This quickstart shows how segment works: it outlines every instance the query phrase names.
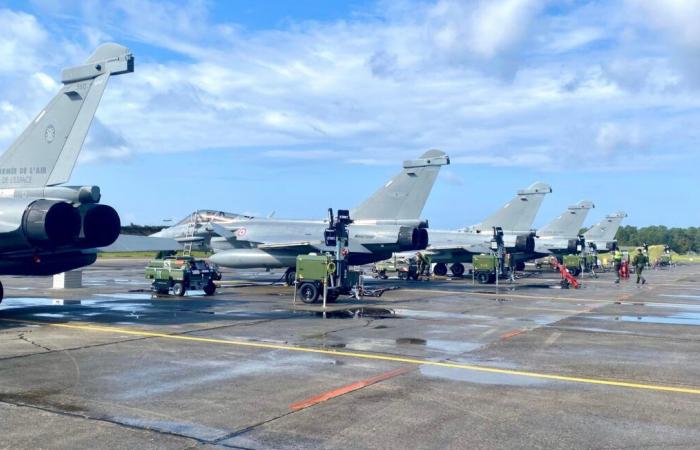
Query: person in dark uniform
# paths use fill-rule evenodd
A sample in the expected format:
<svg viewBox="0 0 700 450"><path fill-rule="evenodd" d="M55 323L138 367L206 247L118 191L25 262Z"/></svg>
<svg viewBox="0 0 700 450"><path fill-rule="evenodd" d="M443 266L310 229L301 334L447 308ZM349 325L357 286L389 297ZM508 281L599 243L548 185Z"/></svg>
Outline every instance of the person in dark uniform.
<svg viewBox="0 0 700 450"><path fill-rule="evenodd" d="M637 248L637 254L633 257L632 264L634 265L637 278L636 283L639 284L641 279L641 284L645 284L646 282L645 278L641 275L648 261L648 257L643 253L642 248Z"/></svg>

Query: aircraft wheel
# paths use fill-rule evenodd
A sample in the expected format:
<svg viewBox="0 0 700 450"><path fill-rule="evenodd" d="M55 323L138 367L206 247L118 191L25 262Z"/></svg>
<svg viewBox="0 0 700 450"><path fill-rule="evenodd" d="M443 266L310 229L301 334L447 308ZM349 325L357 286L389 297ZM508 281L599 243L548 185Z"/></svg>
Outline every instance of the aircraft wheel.
<svg viewBox="0 0 700 450"><path fill-rule="evenodd" d="M296 272L294 268L289 268L286 272L284 277L286 285L288 286L292 286L293 285L295 280Z"/></svg>
<svg viewBox="0 0 700 450"><path fill-rule="evenodd" d="M490 279L490 275L489 274L484 272L479 272L476 277L480 284L488 284Z"/></svg>
<svg viewBox="0 0 700 450"><path fill-rule="evenodd" d="M454 263L450 268L451 271L453 275L457 277L461 277L464 275L465 269L464 265L460 263Z"/></svg>
<svg viewBox="0 0 700 450"><path fill-rule="evenodd" d="M179 282L177 282L172 285L173 294L177 296L184 296L186 291L186 290L183 284Z"/></svg>
<svg viewBox="0 0 700 450"><path fill-rule="evenodd" d="M447 268L446 264L442 263L437 263L433 269L433 273L438 276L445 276L447 273Z"/></svg>
<svg viewBox="0 0 700 450"><path fill-rule="evenodd" d="M4 297L4 288L1 282L0 283L0 303L1 303Z"/></svg>
<svg viewBox="0 0 700 450"><path fill-rule="evenodd" d="M327 294L327 301L330 302L335 302L339 296L339 293L336 291L329 291Z"/></svg>
<svg viewBox="0 0 700 450"><path fill-rule="evenodd" d="M316 302L320 294L318 286L314 283L306 282L302 283L299 289L299 293L301 300L305 303L310 304Z"/></svg>
<svg viewBox="0 0 700 450"><path fill-rule="evenodd" d="M209 296L214 295L215 292L217 287L212 281L205 286L204 285L204 289L205 295Z"/></svg>
<svg viewBox="0 0 700 450"><path fill-rule="evenodd" d="M386 271L387 270L383 270L379 272L378 277L379 278L383 280L389 279L388 278Z"/></svg>
<svg viewBox="0 0 700 450"><path fill-rule="evenodd" d="M518 262L515 267L516 270L519 271L524 271L525 269L525 262Z"/></svg>

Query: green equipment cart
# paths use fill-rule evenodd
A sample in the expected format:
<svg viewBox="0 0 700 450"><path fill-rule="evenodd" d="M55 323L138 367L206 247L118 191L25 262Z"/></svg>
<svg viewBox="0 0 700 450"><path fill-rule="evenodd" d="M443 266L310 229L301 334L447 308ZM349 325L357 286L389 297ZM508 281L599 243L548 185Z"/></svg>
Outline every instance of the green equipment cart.
<svg viewBox="0 0 700 450"><path fill-rule="evenodd" d="M495 255L482 254L473 256L472 260L473 274L476 280L478 280L480 284L495 283L499 270L499 261L497 256ZM508 277L510 273L510 269L509 258L505 258L504 263L503 273L501 274L501 278Z"/></svg>
<svg viewBox="0 0 700 450"><path fill-rule="evenodd" d="M396 275L399 279L404 280L410 279L415 280L419 279L418 266L416 259L412 257L400 256L395 256L390 259L378 262L372 266L372 270L374 277L381 279L387 279L391 275Z"/></svg>
<svg viewBox="0 0 700 450"><path fill-rule="evenodd" d="M213 281L221 278L219 272L205 261L188 256L168 256L151 260L145 270L145 278L152 280L152 290L159 294L168 294L171 290L174 295L183 297L188 290L203 290L206 295L213 295L217 289Z"/></svg>
<svg viewBox="0 0 700 450"><path fill-rule="evenodd" d="M297 256L296 267L296 288L299 298L305 303L314 303L323 297L324 283L327 290L326 297L327 301L335 301L339 295L348 295L352 292L352 288L360 283L361 279L361 272L348 270L343 273L342 280L339 281L333 256L329 255L310 254Z"/></svg>

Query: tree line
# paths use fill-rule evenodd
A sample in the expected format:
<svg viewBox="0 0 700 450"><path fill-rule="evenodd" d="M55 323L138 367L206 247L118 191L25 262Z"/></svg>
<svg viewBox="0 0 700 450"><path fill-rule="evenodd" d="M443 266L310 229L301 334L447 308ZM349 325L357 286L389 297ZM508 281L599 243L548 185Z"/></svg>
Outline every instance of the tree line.
<svg viewBox="0 0 700 450"><path fill-rule="evenodd" d="M673 251L683 254L690 252L700 252L700 227L678 228L668 228L664 226L650 226L637 228L636 226L621 226L616 235L616 238L620 246L640 246L646 243L650 245L656 245L658 244L669 245Z"/></svg>

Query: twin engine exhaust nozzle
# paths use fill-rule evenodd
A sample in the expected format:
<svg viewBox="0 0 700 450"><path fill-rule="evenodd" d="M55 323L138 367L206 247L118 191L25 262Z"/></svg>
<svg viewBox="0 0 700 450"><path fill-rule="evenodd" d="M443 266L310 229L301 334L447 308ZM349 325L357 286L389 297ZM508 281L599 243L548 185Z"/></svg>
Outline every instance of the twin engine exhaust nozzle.
<svg viewBox="0 0 700 450"><path fill-rule="evenodd" d="M25 209L22 219L22 229L27 239L35 245L44 246L58 246L74 244L81 248L92 248L108 246L118 239L121 228L121 223L118 213L110 206L98 204L86 204L75 207L66 202L58 200L39 199L33 202Z"/></svg>
<svg viewBox="0 0 700 450"><path fill-rule="evenodd" d="M398 243L401 250L423 250L427 247L429 243L428 230L424 228L418 228L400 227Z"/></svg>

